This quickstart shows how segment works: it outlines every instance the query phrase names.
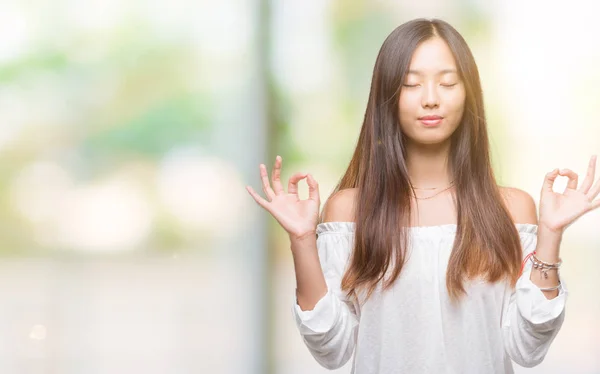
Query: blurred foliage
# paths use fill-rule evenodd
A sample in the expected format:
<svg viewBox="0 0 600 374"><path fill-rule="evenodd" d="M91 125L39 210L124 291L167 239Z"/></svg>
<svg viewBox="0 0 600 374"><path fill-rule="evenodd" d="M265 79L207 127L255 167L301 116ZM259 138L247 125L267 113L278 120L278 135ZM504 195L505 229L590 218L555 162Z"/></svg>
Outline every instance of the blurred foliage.
<svg viewBox="0 0 600 374"><path fill-rule="evenodd" d="M209 87L202 83L202 62L197 49L188 38L172 39L164 38L163 31L133 17L128 22L109 29L105 33L87 32L63 34L64 40L55 40L53 34L39 35L39 40L27 46L23 53L0 63L0 82L6 92L11 92L15 100L29 107L30 113L21 113L25 120L18 123L17 137L2 150L6 162L0 168L0 216L3 241L0 250L3 254L16 253L41 254L45 249L37 241L33 224L16 211L11 193L11 186L18 174L31 163L45 161L56 163L81 183L92 185L100 178L131 162L155 166L165 154L177 147L208 147L212 129L214 97ZM148 250L182 247L190 239L185 237L176 223L163 214L156 222ZM52 118L45 117L45 111L36 113L36 108L45 98L61 107L50 107Z"/></svg>
<svg viewBox="0 0 600 374"><path fill-rule="evenodd" d="M207 109L208 97L187 96L175 97L162 101L151 107L145 109L129 120L106 129L89 135L82 144L89 154L95 154L99 157L105 157L109 154L121 153L119 154L138 153L153 158L162 156L176 145L201 143L208 138L208 125L210 117Z"/></svg>

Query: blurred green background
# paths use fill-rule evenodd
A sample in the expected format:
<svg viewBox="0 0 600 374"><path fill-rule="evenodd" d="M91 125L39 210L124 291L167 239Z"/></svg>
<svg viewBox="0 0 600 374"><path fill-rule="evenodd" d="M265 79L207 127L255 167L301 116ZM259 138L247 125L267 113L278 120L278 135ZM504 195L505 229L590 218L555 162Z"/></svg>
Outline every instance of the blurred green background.
<svg viewBox="0 0 600 374"><path fill-rule="evenodd" d="M595 20L596 4L583 0L562 3L470 0L432 1L190 1L94 0L86 2L4 0L0 17L0 243L0 373L325 373L305 349L292 317L295 281L286 233L246 194L246 184L261 192L257 165L264 162L270 170L277 154L283 157L283 180L298 170L311 172L319 183L323 202L347 167L361 127L375 58L385 37L399 24L417 17L439 17L451 23L467 40L476 58L482 79L495 169L501 184L527 190L537 202L545 173L557 167L570 167L583 178L590 155L600 152L600 125L596 113L600 91L600 24ZM530 370L515 366L516 373L600 373L600 296L600 277L594 266L599 260L600 214L592 211L568 229L562 245L563 276L570 292L567 318L544 363ZM559 178L555 190L564 189L566 181ZM301 194L305 199L308 189L302 181ZM337 372L350 373L349 363Z"/></svg>

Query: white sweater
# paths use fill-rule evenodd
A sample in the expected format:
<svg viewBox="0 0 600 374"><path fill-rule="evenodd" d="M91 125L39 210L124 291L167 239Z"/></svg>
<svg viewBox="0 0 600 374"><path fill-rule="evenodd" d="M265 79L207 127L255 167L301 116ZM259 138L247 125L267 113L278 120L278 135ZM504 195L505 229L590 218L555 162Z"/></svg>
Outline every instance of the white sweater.
<svg viewBox="0 0 600 374"><path fill-rule="evenodd" d="M364 293L359 293L360 305L347 299L339 288L353 245L355 224L351 222L325 222L317 226L317 247L322 269L328 286L328 292L311 311L302 311L294 300L293 311L299 331L310 352L321 365L330 369L342 367L352 356L352 374L417 374L426 373L471 374L513 373L511 360L522 366L531 367L542 362L564 319L567 291L564 279L557 298L548 300L530 278L532 264L529 260L514 290L505 281L491 284L482 280L475 280L465 283L467 294L458 307L451 306L446 288L445 274L457 227L453 224L434 226L410 227L410 256L392 288L382 293L380 286L364 304ZM537 225L516 223L525 256L535 250L537 239Z"/></svg>

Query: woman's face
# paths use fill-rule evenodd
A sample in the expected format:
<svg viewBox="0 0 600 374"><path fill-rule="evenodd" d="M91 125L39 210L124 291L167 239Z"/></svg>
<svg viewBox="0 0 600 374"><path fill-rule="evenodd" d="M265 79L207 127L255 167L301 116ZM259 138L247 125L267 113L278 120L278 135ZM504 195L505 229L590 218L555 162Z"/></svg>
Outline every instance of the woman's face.
<svg viewBox="0 0 600 374"><path fill-rule="evenodd" d="M444 40L438 37L434 37L423 42L419 45L413 54L407 74L401 90L399 101L399 111L400 125L403 132L412 142L423 144L433 144L441 142L449 138L459 125L463 114L465 98L465 92L464 85L458 74L456 64L450 49Z"/></svg>

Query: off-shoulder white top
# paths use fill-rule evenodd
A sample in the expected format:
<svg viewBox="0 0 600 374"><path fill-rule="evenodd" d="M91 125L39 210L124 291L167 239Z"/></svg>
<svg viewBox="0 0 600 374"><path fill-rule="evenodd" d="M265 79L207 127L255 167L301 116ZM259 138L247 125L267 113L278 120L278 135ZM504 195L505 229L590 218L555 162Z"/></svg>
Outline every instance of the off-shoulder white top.
<svg viewBox="0 0 600 374"><path fill-rule="evenodd" d="M563 322L567 293L566 284L562 278L558 296L549 300L530 279L532 263L528 260L515 288L511 289L507 280L491 284L482 280L474 280L464 283L468 296L463 298L459 306L451 306L446 288L445 273L457 228L456 224L410 227L409 257L399 277L391 289L381 292L381 287L365 302L359 295L359 302L350 301L340 290L340 285L353 245L355 224L351 222L325 222L317 226L317 247L321 265L328 287L328 292L315 306L313 310L302 311L294 298L293 311L300 334L313 357L323 366L330 369L340 368L352 358L352 374L416 374L425 373L472 374L513 373L511 360L522 366L531 367L541 363ZM524 251L523 257L535 250L537 239L537 226L532 224L516 224Z"/></svg>

